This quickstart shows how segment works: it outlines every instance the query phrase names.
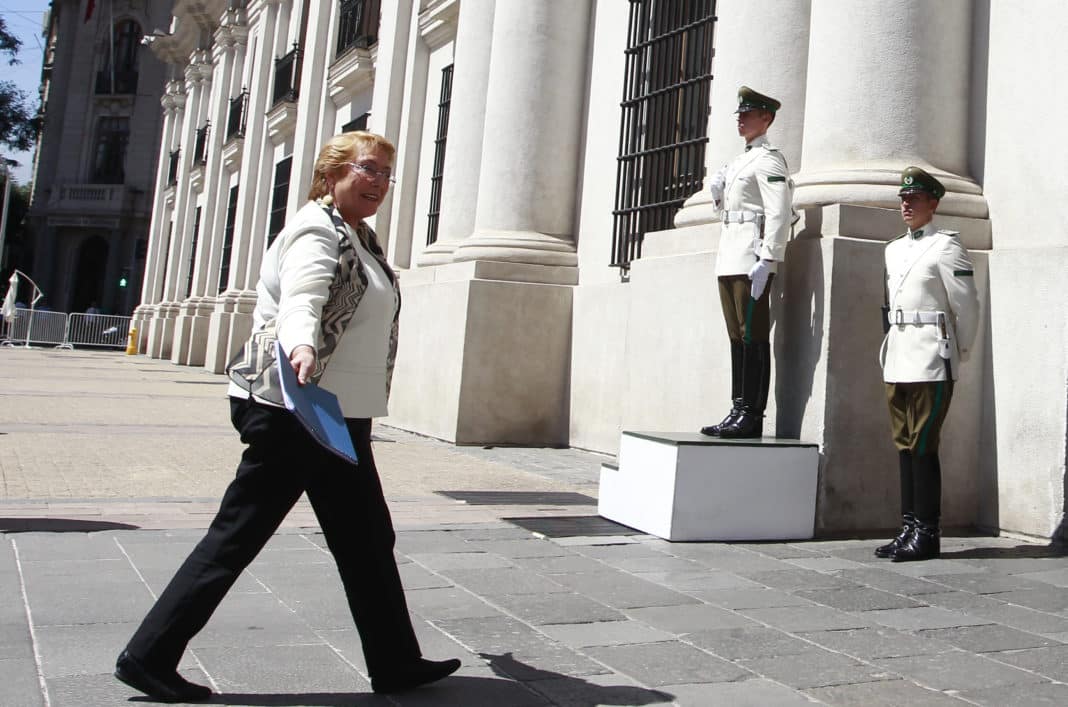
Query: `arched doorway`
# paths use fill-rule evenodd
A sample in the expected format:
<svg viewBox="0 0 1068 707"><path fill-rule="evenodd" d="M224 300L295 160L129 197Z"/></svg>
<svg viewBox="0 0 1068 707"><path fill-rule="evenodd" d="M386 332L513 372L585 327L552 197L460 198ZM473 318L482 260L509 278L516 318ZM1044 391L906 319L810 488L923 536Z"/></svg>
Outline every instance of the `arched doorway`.
<svg viewBox="0 0 1068 707"><path fill-rule="evenodd" d="M74 285L71 301L71 312L84 312L95 303L98 308L103 304L104 285L109 247L105 239L99 236L91 236L79 246L75 270Z"/></svg>

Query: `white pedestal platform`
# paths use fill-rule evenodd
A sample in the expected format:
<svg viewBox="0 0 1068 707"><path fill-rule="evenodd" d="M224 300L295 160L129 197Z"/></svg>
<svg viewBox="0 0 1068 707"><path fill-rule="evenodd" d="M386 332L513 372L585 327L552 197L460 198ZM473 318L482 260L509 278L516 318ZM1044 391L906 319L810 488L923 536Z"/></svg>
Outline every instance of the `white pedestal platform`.
<svg viewBox="0 0 1068 707"><path fill-rule="evenodd" d="M618 466L603 464L600 475L598 513L608 519L671 541L808 539L813 537L818 479L818 444L789 439L723 440L694 433L622 432Z"/></svg>

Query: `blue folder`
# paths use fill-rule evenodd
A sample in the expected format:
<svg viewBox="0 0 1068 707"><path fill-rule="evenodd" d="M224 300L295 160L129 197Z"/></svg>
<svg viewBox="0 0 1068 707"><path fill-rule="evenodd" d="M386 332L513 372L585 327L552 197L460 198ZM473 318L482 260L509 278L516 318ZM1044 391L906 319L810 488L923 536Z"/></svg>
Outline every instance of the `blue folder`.
<svg viewBox="0 0 1068 707"><path fill-rule="evenodd" d="M323 447L353 464L357 464L357 456L337 396L311 382L300 385L288 357L280 343L276 341L276 358L285 406L289 410L293 412L301 423L308 431Z"/></svg>

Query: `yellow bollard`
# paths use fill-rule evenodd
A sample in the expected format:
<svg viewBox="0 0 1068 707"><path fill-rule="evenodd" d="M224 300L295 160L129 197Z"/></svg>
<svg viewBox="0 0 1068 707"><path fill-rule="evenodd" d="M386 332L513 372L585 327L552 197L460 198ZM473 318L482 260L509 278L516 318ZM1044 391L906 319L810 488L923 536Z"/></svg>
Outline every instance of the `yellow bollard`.
<svg viewBox="0 0 1068 707"><path fill-rule="evenodd" d="M126 348L126 355L136 355L138 352L138 331L136 327L131 327L128 336L128 344Z"/></svg>

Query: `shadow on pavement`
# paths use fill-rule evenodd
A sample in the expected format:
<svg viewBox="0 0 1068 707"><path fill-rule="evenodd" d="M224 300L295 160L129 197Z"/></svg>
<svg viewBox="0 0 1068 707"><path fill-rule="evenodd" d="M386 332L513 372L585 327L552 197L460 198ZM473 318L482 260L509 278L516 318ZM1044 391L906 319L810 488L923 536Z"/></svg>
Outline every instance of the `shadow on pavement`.
<svg viewBox="0 0 1068 707"><path fill-rule="evenodd" d="M529 531L539 533L550 538L615 536L638 535L642 532L598 516L576 516L501 517L503 520Z"/></svg>
<svg viewBox="0 0 1068 707"><path fill-rule="evenodd" d="M32 532L93 532L111 530L137 530L140 526L116 522L58 518L28 517L15 517L13 518L0 518L0 532L5 533Z"/></svg>
<svg viewBox="0 0 1068 707"><path fill-rule="evenodd" d="M390 705L389 700L370 693L322 692L320 693L297 693L275 694L253 693L216 693L208 700L199 704L233 705L263 707L296 707L300 706L317 707L344 707L366 705ZM132 703L139 702L157 704L148 698L139 696L128 700Z"/></svg>
<svg viewBox="0 0 1068 707"><path fill-rule="evenodd" d="M1014 547L971 548L962 550L950 551L943 550L940 555L941 559L1008 559L1031 558L1054 558L1068 556L1068 548L1058 545L1041 546L1033 545L1019 545Z"/></svg>
<svg viewBox="0 0 1068 707"><path fill-rule="evenodd" d="M674 695L660 691L632 685L599 685L584 679L534 667L515 659L510 651L499 655L480 653L480 657L487 661L496 675L511 679L520 679L539 692L539 684L546 688L551 685L551 690L545 688L544 693L551 699L555 696L564 696L567 704L584 707L596 707L602 705L634 706L656 704L674 700Z"/></svg>

